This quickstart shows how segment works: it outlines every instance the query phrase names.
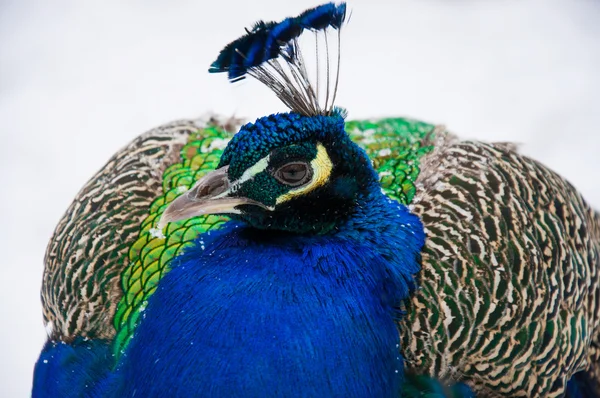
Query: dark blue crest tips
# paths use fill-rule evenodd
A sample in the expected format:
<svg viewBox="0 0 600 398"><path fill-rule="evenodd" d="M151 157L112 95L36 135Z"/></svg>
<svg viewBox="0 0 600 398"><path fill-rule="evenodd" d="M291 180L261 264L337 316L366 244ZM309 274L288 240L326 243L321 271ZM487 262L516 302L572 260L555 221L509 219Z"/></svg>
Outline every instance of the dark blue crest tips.
<svg viewBox="0 0 600 398"><path fill-rule="evenodd" d="M249 69L279 56L282 50L288 42L299 37L305 29L316 31L328 28L339 29L343 24L346 13L346 3L337 4L327 3L305 11L297 17L287 18L278 23L258 21L253 28L243 36L225 46L209 69L210 73L228 72L229 80L236 81L242 79Z"/></svg>
<svg viewBox="0 0 600 398"><path fill-rule="evenodd" d="M227 72L229 80L233 82L241 80L248 74L256 78L274 91L292 110L304 114L326 114L333 108L333 103L328 104L331 77L327 74L327 94L324 107L319 107L319 80L317 71L317 85L315 90L312 86L296 41L302 33L307 30L317 33L324 33L329 27L338 32L338 54L339 52L339 31L346 18L346 4L327 3L305 11L298 16L287 18L280 22L258 22L244 35L225 46L209 69L210 73ZM326 41L327 53L327 72L329 75L329 49ZM283 65L276 60L280 57L284 61ZM337 75L334 85L337 89ZM338 76L339 74L339 55L338 57ZM286 64L290 71L285 71ZM319 54L317 41L317 58ZM335 99L335 92L331 98ZM319 64L317 59L317 69Z"/></svg>
<svg viewBox="0 0 600 398"><path fill-rule="evenodd" d="M313 30L319 30L324 29L330 26L336 29L340 28L345 18L346 8L346 3L341 3L338 7L333 3L328 3L312 9L307 10L297 17L299 23L303 28Z"/></svg>
<svg viewBox="0 0 600 398"><path fill-rule="evenodd" d="M230 81L237 81L244 78L248 68L256 65L255 61L272 28L277 23L259 21L254 26L247 34L232 42L225 46L211 66L209 70L210 73L228 72Z"/></svg>

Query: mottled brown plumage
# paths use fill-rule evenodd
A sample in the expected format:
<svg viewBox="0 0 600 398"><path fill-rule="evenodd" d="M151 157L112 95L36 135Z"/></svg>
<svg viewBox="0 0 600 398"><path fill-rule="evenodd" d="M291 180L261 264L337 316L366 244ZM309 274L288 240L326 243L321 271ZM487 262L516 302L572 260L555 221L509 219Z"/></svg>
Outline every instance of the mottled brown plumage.
<svg viewBox="0 0 600 398"><path fill-rule="evenodd" d="M427 235L420 276L420 289L407 306L408 315L401 326L404 351L410 370L452 380L467 380L482 396L531 397L554 397L562 395L567 381L575 372L588 369L594 374L598 373L599 287L600 219L568 182L535 161L519 154L512 145L460 141L449 135L438 137L435 150L424 159L412 209L423 220Z"/></svg>
<svg viewBox="0 0 600 398"><path fill-rule="evenodd" d="M44 311L44 320L52 340L70 341L77 336L90 338L113 339L115 332L113 318L117 304L123 294L120 284L121 273L128 264L127 252L138 235L140 222L147 214L148 208L162 187L162 179L165 168L174 162L189 135L198 129L199 123L192 121L181 121L162 126L143 134L114 155L100 171L94 175L78 194L59 222L47 248L41 298Z"/></svg>

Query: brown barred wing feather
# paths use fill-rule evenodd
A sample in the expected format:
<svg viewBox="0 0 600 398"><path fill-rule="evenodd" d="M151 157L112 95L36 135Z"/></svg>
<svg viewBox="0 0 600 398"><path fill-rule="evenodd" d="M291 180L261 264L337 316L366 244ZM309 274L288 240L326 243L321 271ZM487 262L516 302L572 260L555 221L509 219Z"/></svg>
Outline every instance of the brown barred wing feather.
<svg viewBox="0 0 600 398"><path fill-rule="evenodd" d="M207 124L220 124L223 129L233 129L239 127L240 119L228 119L229 125L221 123L216 119L208 119L204 121L183 121L171 123L152 130L140 136L113 156L103 168L83 187L59 222L47 248L41 296L43 304L44 320L51 340L70 341L77 337L106 339L110 340L115 336L114 317L117 305L123 295L121 280L122 273L129 265L128 252L138 237L142 221L146 219L153 201L163 193L163 174L168 167L180 161L180 153L189 137Z"/></svg>
<svg viewBox="0 0 600 398"><path fill-rule="evenodd" d="M587 370L593 377L598 377L599 291L600 219L569 183L537 162L519 154L512 145L460 142L452 135L438 135L434 150L423 159L412 209L424 222L427 238L423 254L419 290L407 305L408 316L401 326L404 352L410 370L450 380L465 380L484 396L527 397L539 396L552 397L562 396L566 383L575 372Z"/></svg>

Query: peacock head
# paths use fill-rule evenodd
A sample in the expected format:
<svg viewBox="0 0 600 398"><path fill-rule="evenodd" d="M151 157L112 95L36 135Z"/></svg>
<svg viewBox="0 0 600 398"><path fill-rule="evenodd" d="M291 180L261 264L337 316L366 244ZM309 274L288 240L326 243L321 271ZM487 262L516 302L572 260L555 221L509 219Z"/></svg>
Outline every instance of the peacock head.
<svg viewBox="0 0 600 398"><path fill-rule="evenodd" d="M242 127L225 149L218 168L203 178L189 191L172 202L163 215L161 224L202 214L227 214L258 228L290 231L302 233L324 233L333 229L360 205L360 198L379 191L377 183L378 179L365 152L352 142L344 129L345 111L334 106L339 70L340 29L346 18L346 4L327 3L280 22L258 22L247 34L227 45L210 68L209 72L227 72L231 81L239 81L249 75L256 78L272 90L293 111L261 118ZM309 76L298 39L304 31L312 31L316 37L316 62L316 85ZM325 60L319 61L319 38L325 38ZM337 32L337 46L328 43L327 31ZM337 48L337 56L330 60L329 52L332 47ZM334 76L330 76L330 71L336 71ZM320 69L319 64L327 66Z"/></svg>
<svg viewBox="0 0 600 398"><path fill-rule="evenodd" d="M219 167L197 182L193 188L178 198L168 207L163 216L163 221L173 221L203 214L227 214L258 228L282 230L303 233L323 233L329 231L347 219L348 215L355 211L361 200L374 191L379 193L377 176L366 153L351 141L344 129L344 120L338 111L329 116L305 116L295 113L275 114L258 119L255 123L245 125L230 142L223 153Z"/></svg>

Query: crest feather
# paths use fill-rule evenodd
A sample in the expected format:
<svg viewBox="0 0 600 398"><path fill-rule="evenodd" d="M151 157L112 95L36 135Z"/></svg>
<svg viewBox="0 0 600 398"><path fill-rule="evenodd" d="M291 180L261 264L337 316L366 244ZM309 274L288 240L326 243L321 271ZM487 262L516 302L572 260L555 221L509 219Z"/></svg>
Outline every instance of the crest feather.
<svg viewBox="0 0 600 398"><path fill-rule="evenodd" d="M305 115L330 115L333 111L339 76L340 44L340 30L346 19L346 4L327 3L305 11L296 17L289 17L280 22L269 22L259 21L244 35L225 46L211 66L209 72L214 73L227 72L230 82L237 82L249 75L254 77L271 89L292 111ZM305 30L314 32L315 38L316 72L315 70L316 85L313 85L302 54L299 38ZM329 29L337 32L337 44L336 71L334 79L331 75L330 43L327 37ZM324 39L325 51L325 71L320 70L319 41ZM320 80L323 73L325 74L325 92L321 93Z"/></svg>

